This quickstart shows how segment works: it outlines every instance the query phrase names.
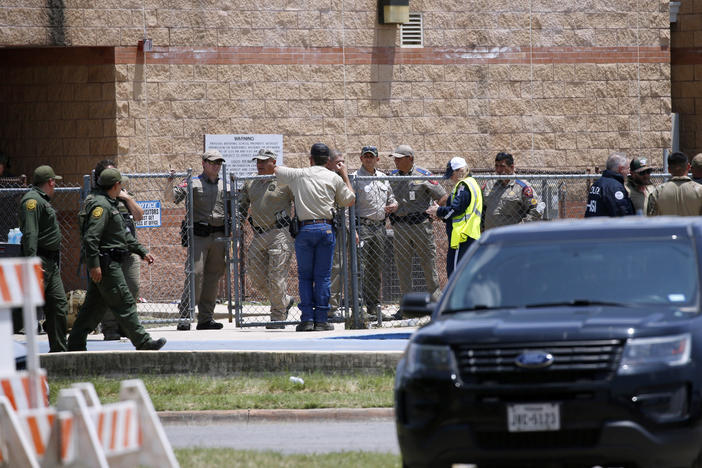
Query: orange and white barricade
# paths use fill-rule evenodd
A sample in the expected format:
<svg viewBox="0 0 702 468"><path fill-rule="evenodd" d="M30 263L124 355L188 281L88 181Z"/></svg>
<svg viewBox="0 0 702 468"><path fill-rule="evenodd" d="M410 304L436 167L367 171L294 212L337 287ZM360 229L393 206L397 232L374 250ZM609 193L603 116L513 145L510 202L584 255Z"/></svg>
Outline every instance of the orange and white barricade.
<svg viewBox="0 0 702 468"><path fill-rule="evenodd" d="M92 384L82 383L61 391L55 408L48 405L48 388L45 371L39 368L36 338L36 307L44 302L41 264L39 258L0 259L0 467L42 468L67 467L115 468L141 466L177 468L179 466L143 383L139 380L122 381L119 402L102 406ZM11 307L22 306L27 342L27 372L16 372L15 367L12 334Z"/></svg>

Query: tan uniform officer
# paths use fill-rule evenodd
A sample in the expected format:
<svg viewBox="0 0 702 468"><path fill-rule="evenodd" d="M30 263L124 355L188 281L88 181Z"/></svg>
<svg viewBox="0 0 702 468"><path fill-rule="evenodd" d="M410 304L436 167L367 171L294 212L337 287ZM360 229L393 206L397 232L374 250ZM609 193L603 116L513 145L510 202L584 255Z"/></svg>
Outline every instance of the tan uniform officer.
<svg viewBox="0 0 702 468"><path fill-rule="evenodd" d="M202 156L203 172L197 177L192 179L194 235L193 241L195 301L198 309L197 320L197 329L221 329L224 325L213 320L215 304L220 280L225 271L225 259L227 243L216 240L224 235L225 210L223 181L218 177L224 159L218 150L207 150ZM187 277L179 306L181 321L177 326L177 330L189 330L189 287ZM187 194L187 184L184 180L179 186L173 188L173 201L177 204L183 201Z"/></svg>
<svg viewBox="0 0 702 468"><path fill-rule="evenodd" d="M249 212L248 219L254 232L247 254L248 266L247 271L255 289L264 294L270 302L271 322L287 320L288 311L294 303L294 297L287 295L287 278L292 252L292 242L288 231L293 197L289 187L274 179L254 179L246 182L240 193L239 212L243 218ZM276 164L276 154L268 149L261 149L253 159L256 161L258 175L273 175ZM272 323L265 326L269 329L282 329L286 326L281 323Z"/></svg>
<svg viewBox="0 0 702 468"><path fill-rule="evenodd" d="M369 320L374 320L380 312L380 297L381 273L385 259L386 227L386 217L397 210L398 206L388 180L358 180L356 184L356 213L358 217L359 252L362 274L362 294ZM375 146L363 146L360 156L362 167L355 172L357 176L367 177L386 176L376 168L379 161L378 151Z"/></svg>
<svg viewBox="0 0 702 468"><path fill-rule="evenodd" d="M496 181L490 191L484 198L484 230L500 226L540 220L544 209L544 204L540 203L531 185L527 182L516 179L501 179ZM514 175L514 160L512 154L501 152L495 158L495 172L499 175Z"/></svg>
<svg viewBox="0 0 702 468"><path fill-rule="evenodd" d="M427 290L432 296L433 300L439 300L440 290L436 266L436 248L433 225L426 211L434 199L440 205L444 205L448 196L444 188L432 180L409 180L395 181L391 180L391 186L398 204L398 210L389 216L394 230L394 254L402 296L412 291L412 256L416 254L423 269ZM414 153L410 145L399 145L392 154L397 169L391 172L392 176L425 176L432 175L429 171L414 165Z"/></svg>
<svg viewBox="0 0 702 468"><path fill-rule="evenodd" d="M648 210L648 198L655 189L651 182L652 167L648 166L646 158L633 158L630 164L630 174L628 175L624 185L634 206L635 213L639 215L645 215Z"/></svg>
<svg viewBox="0 0 702 468"><path fill-rule="evenodd" d="M670 180L658 186L648 198L648 216L674 215L683 216L702 216L702 186L691 179L687 174L690 167L687 156L681 152L675 152L668 156L669 171L672 176Z"/></svg>

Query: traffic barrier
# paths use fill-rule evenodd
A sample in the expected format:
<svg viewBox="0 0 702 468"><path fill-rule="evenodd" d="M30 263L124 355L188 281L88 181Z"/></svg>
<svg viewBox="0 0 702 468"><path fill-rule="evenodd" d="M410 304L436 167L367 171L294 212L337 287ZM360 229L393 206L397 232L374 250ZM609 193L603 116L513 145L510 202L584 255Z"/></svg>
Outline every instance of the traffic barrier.
<svg viewBox="0 0 702 468"><path fill-rule="evenodd" d="M33 377L27 372L23 371L0 378L0 395L4 395L9 401L12 407L15 411L28 409L36 407L32 402L31 392L32 388L31 384ZM37 376L40 380L41 398L38 405L44 407L48 406L48 384L45 371L40 369Z"/></svg>
<svg viewBox="0 0 702 468"><path fill-rule="evenodd" d="M0 260L0 467L44 468L63 467L130 468L134 466L168 467L175 468L179 466L143 383L139 380L122 381L120 402L102 405L91 383L76 384L71 388L61 390L56 407L49 406L46 373L39 365L35 336L36 326L35 306L43 304L42 270L39 258ZM28 348L27 371L19 372L15 370L12 348L12 332L10 307L22 305Z"/></svg>

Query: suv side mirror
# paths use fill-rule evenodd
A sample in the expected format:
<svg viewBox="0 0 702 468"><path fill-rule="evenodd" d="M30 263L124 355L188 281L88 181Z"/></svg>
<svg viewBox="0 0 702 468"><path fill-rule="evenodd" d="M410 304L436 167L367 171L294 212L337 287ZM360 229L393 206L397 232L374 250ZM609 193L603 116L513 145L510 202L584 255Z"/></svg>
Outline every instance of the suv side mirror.
<svg viewBox="0 0 702 468"><path fill-rule="evenodd" d="M432 313L436 304L431 302L431 296L429 293L424 292L420 293L408 293L403 296L400 302L400 312L404 318L414 318L426 316L430 316Z"/></svg>

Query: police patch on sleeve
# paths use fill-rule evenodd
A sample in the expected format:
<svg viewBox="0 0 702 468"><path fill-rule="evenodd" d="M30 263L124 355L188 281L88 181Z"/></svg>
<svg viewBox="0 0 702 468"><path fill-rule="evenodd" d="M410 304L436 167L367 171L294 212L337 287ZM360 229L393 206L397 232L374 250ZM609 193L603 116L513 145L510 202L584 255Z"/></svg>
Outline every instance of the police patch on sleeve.
<svg viewBox="0 0 702 468"><path fill-rule="evenodd" d="M95 218L99 218L102 216L103 212L103 208L101 207L96 207L92 212L92 216Z"/></svg>
<svg viewBox="0 0 702 468"><path fill-rule="evenodd" d="M624 194L620 191L616 191L614 195L617 200L622 200L624 198Z"/></svg>
<svg viewBox="0 0 702 468"><path fill-rule="evenodd" d="M31 199L27 201L25 205L27 210L35 210L37 205L37 201L33 199Z"/></svg>

